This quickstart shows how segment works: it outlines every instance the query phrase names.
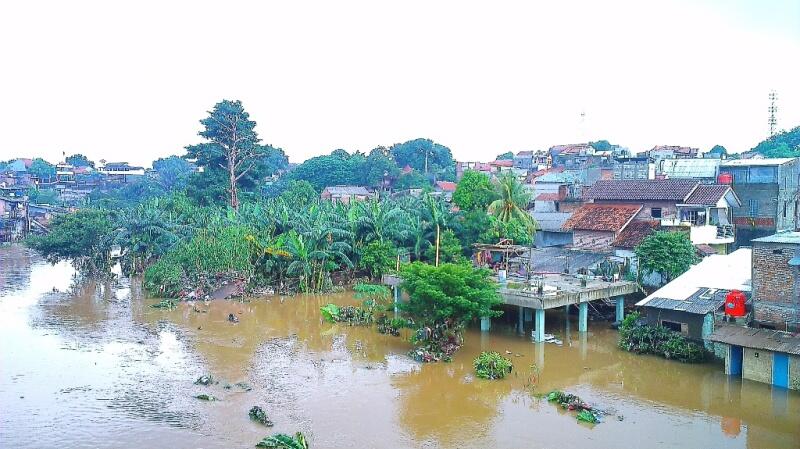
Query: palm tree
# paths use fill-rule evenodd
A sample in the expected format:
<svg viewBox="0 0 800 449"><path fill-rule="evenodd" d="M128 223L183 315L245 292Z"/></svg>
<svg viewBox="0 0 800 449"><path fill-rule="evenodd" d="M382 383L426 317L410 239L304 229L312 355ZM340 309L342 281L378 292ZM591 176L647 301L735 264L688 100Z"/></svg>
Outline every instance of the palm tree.
<svg viewBox="0 0 800 449"><path fill-rule="evenodd" d="M523 185L513 173L507 173L500 176L495 188L499 198L491 203L488 207L488 212L499 220L506 223L514 220L518 220L524 224L529 229L532 235L538 229L538 225L531 215L526 210L531 198L530 194Z"/></svg>

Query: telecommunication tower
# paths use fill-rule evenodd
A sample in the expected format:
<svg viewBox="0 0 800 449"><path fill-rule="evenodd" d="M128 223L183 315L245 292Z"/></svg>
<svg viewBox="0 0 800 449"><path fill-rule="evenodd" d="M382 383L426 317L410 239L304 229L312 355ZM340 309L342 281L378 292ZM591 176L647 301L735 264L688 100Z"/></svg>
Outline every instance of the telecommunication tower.
<svg viewBox="0 0 800 449"><path fill-rule="evenodd" d="M776 114L778 109L776 104L777 98L777 94L773 89L769 94L770 106L768 107L769 117L768 121L770 132L770 137L774 136L776 132L777 122Z"/></svg>

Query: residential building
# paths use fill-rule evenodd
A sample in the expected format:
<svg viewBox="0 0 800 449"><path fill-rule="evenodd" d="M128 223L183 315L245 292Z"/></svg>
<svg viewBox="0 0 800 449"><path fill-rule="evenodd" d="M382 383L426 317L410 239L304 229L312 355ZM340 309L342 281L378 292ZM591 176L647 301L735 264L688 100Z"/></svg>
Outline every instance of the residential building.
<svg viewBox="0 0 800 449"><path fill-rule="evenodd" d="M575 211L569 219L563 224L563 230L573 232L573 247L580 250L609 253L613 251L613 243L627 226L642 209L643 205L631 204L585 204Z"/></svg>
<svg viewBox="0 0 800 449"><path fill-rule="evenodd" d="M489 163L477 162L456 162L456 179L460 180L466 170L472 170L480 172L488 175L492 175L493 167Z"/></svg>
<svg viewBox="0 0 800 449"><path fill-rule="evenodd" d="M329 186L324 189L321 194L321 199L336 202L341 202L347 204L353 201L365 201L374 197L375 196L362 186L347 186L342 185L338 186Z"/></svg>
<svg viewBox="0 0 800 449"><path fill-rule="evenodd" d="M680 146L658 145L660 146L655 146L650 150L646 152L646 156L655 162L664 159L671 159L675 158L688 159L692 159L697 158L699 150L698 148Z"/></svg>
<svg viewBox="0 0 800 449"><path fill-rule="evenodd" d="M455 182L445 181L437 181L434 187L434 191L437 195L442 196L447 202L451 201L453 193L455 192L457 185Z"/></svg>
<svg viewBox="0 0 800 449"><path fill-rule="evenodd" d="M800 176L800 170L797 158L773 158L771 159L743 159L722 161L719 168L721 176L730 178L734 190L740 199L743 206L733 209L733 223L736 227L736 246L748 246L753 239L770 235L779 232L796 230L798 223L798 176Z"/></svg>
<svg viewBox="0 0 800 449"><path fill-rule="evenodd" d="M613 165L613 180L636 179L640 179L644 180L654 178L651 175L651 165L648 157L633 157L629 158L619 158L614 160Z"/></svg>
<svg viewBox="0 0 800 449"><path fill-rule="evenodd" d="M650 325L666 327L694 340L705 340L713 333L716 321L722 320L726 298L731 291L740 291L749 297L751 290L751 266L752 256L750 248L742 248L729 254L708 256L684 273L635 304L643 309L645 321Z"/></svg>
<svg viewBox="0 0 800 449"><path fill-rule="evenodd" d="M118 182L125 183L129 181L131 177L145 176L145 169L142 167L129 165L127 162L109 162L100 167L98 171L107 176L107 180L111 182Z"/></svg>
<svg viewBox="0 0 800 449"><path fill-rule="evenodd" d="M694 179L706 183L712 184L717 182L719 171L720 159L679 159L671 158L669 159L660 159L656 165L656 176L668 179Z"/></svg>
<svg viewBox="0 0 800 449"><path fill-rule="evenodd" d="M538 168L534 164L534 156L535 152L529 150L527 151L521 151L516 154L513 159L513 166L516 168L528 170L534 170Z"/></svg>
<svg viewBox="0 0 800 449"><path fill-rule="evenodd" d="M752 240L753 262L753 288L755 321L759 326L783 331L800 332L800 232L785 232Z"/></svg>
<svg viewBox="0 0 800 449"><path fill-rule="evenodd" d="M0 197L0 242L11 242L18 241L24 238L29 229L28 204L27 198L11 197Z"/></svg>
<svg viewBox="0 0 800 449"><path fill-rule="evenodd" d="M589 166L598 166L610 164L611 152L598 152L589 143L582 143L580 144L557 145L550 148L549 152L553 161L553 165L566 167L568 169L578 169Z"/></svg>
<svg viewBox="0 0 800 449"><path fill-rule="evenodd" d="M727 245L734 243L734 228L731 224L731 210L742 204L729 185L704 185L695 180L681 179L662 179L660 180L630 180L598 181L584 192L583 198L597 204L626 204L642 206L635 219L648 221L657 220L660 226L687 232L694 245L710 245L720 252L727 252Z"/></svg>

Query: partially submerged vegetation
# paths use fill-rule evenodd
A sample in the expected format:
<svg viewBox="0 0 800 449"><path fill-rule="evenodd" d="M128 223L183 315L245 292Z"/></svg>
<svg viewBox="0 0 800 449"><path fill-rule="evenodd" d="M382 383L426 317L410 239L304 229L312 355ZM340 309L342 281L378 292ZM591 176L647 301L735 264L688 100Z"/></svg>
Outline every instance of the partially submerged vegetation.
<svg viewBox="0 0 800 449"><path fill-rule="evenodd" d="M304 434L301 432L297 432L294 436L278 433L263 439L262 441L256 444L256 448L267 448L290 449L308 449L309 446Z"/></svg>
<svg viewBox="0 0 800 449"><path fill-rule="evenodd" d="M253 406L249 411L249 416L251 420L258 422L268 427L272 427L274 424L268 417L265 411L261 407L257 406Z"/></svg>
<svg viewBox="0 0 800 449"><path fill-rule="evenodd" d="M576 395L557 390L554 390L547 394L547 401L558 403L562 409L576 412L576 419L581 422L585 422L593 424L598 423L602 421L603 412L593 407Z"/></svg>
<svg viewBox="0 0 800 449"><path fill-rule="evenodd" d="M512 372L513 364L511 360L502 356L497 352L491 351L493 352L483 352L472 362L475 369L476 375L480 378L492 380L498 379L502 379Z"/></svg>
<svg viewBox="0 0 800 449"><path fill-rule="evenodd" d="M640 315L637 311L630 314L624 319L619 327L619 347L630 352L645 354L653 354L686 363L695 363L704 361L706 357L706 351L702 346L667 328L646 325L637 323Z"/></svg>

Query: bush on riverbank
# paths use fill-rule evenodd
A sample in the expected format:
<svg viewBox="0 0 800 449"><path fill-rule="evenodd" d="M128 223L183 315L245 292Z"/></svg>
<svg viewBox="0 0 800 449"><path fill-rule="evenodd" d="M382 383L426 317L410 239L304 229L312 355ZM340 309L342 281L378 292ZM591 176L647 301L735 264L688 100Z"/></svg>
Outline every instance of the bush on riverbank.
<svg viewBox="0 0 800 449"><path fill-rule="evenodd" d="M179 245L145 270L144 285L150 294L175 298L187 296L201 298L210 293L224 283L235 281L248 281L253 274L252 255L248 229L241 226L232 226L218 229L199 231L190 241Z"/></svg>
<svg viewBox="0 0 800 449"><path fill-rule="evenodd" d="M497 379L502 379L513 370L513 364L511 360L502 356L497 352L491 351L493 352L482 352L478 357L474 359L473 364L477 376L484 379L488 379L492 380Z"/></svg>
<svg viewBox="0 0 800 449"><path fill-rule="evenodd" d="M630 352L645 354L653 354L686 363L695 363L704 361L706 356L705 349L698 344L667 328L638 324L639 313L634 312L624 319L619 328L619 347Z"/></svg>

